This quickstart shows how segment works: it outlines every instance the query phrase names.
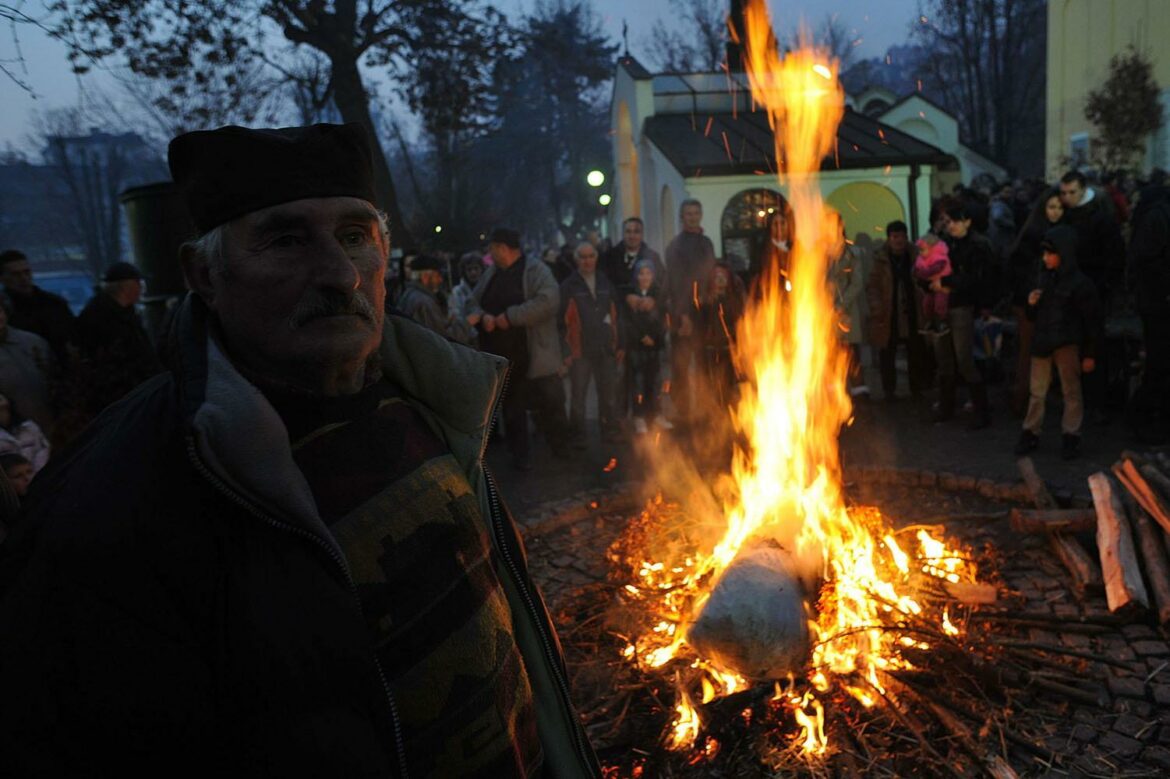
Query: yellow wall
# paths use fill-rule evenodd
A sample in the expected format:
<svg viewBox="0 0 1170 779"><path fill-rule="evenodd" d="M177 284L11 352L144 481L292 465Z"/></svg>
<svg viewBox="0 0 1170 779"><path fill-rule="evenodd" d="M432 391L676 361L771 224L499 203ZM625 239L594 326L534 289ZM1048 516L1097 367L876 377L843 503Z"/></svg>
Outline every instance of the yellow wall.
<svg viewBox="0 0 1170 779"><path fill-rule="evenodd" d="M1084 117L1084 107L1087 94L1101 85L1107 77L1110 58L1132 44L1154 62L1154 77L1162 90L1164 102L1170 86L1170 0L1048 0L1046 168L1050 177L1061 175L1060 157L1069 155L1071 135L1087 132L1092 138L1092 128ZM1158 146L1160 159L1148 160L1154 164L1165 164L1165 127Z"/></svg>

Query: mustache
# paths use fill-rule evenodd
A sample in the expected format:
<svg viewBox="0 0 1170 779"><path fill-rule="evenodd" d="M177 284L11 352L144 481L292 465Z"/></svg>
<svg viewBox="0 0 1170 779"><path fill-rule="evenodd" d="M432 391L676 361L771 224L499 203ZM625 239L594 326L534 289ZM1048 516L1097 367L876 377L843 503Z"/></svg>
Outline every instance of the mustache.
<svg viewBox="0 0 1170 779"><path fill-rule="evenodd" d="M376 319L376 313L372 305L364 296L354 293L343 293L331 290L315 290L300 300L289 318L289 328L296 329L311 321L320 317L341 315L356 315L373 323Z"/></svg>

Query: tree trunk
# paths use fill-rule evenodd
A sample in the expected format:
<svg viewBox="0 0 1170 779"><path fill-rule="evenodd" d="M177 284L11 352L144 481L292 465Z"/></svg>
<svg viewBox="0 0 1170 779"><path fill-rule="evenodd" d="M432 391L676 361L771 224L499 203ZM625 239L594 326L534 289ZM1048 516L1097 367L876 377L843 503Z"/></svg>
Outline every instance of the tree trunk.
<svg viewBox="0 0 1170 779"><path fill-rule="evenodd" d="M356 56L352 51L330 53L335 104L345 122L356 122L365 126L370 133L373 145L373 160L375 187L379 202L375 204L387 214L390 225L392 245L400 247L412 245L414 241L400 211L395 189L386 156L381 146L369 109L369 99L363 84Z"/></svg>

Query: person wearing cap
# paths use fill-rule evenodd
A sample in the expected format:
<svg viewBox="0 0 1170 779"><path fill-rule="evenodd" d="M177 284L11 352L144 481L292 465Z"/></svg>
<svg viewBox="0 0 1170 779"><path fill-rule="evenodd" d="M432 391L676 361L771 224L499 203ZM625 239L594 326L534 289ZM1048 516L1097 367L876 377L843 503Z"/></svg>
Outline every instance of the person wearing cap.
<svg viewBox="0 0 1170 779"><path fill-rule="evenodd" d="M144 277L136 266L127 262L116 262L108 267L103 275L100 288L78 316L71 342L77 349L78 358L71 381L84 397L83 406L86 421L142 383L163 369L135 307L143 295Z"/></svg>
<svg viewBox="0 0 1170 779"><path fill-rule="evenodd" d="M467 322L478 329L479 348L483 351L505 357L511 363L508 392L504 395L502 409L507 441L514 467L523 471L530 470L527 410L533 410L536 422L556 455L567 455L567 424L562 376L562 352L557 322L560 303L560 291L552 273L544 262L528 262L521 248L519 232L500 226L489 235L489 249L493 262L479 280L468 303Z"/></svg>
<svg viewBox="0 0 1170 779"><path fill-rule="evenodd" d="M389 230L375 207L370 137L359 124L257 130L235 127L181 135L169 145L169 166L201 236L181 248L181 263L191 293L178 306L166 353L172 364L98 417L59 467L49 466L32 486L28 517L4 544L13 548L0 572L0 695L21 705L0 706L0 752L10 775L128 775L588 777L601 772L572 705L556 633L528 572L519 534L481 458L492 412L504 384L506 362L464 347L383 308Z"/></svg>
<svg viewBox="0 0 1170 779"><path fill-rule="evenodd" d="M447 302L441 296L443 282L442 265L437 258L427 255L419 255L412 260L408 274L408 281L397 303L396 307L401 314L446 337L464 344L470 344L472 331L466 320L448 311Z"/></svg>

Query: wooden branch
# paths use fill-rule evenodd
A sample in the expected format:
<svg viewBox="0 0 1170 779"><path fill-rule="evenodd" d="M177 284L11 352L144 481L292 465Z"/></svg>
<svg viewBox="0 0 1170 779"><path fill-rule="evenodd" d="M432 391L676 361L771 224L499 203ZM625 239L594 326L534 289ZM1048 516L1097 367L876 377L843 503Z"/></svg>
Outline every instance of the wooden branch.
<svg viewBox="0 0 1170 779"><path fill-rule="evenodd" d="M1076 539L1053 531L1049 536L1051 550L1067 569L1072 577L1074 593L1079 597L1101 590L1102 585L1102 576L1099 568L1084 548ZM1032 461L1028 456L1018 459L1018 467L1034 503L1038 509L1055 510L1058 506L1037 472Z"/></svg>
<svg viewBox="0 0 1170 779"><path fill-rule="evenodd" d="M1080 532L1096 530L1096 512L1092 509L1027 509L1013 508L1009 515L1012 529L1019 532L1032 533L1064 531L1062 532Z"/></svg>
<svg viewBox="0 0 1170 779"><path fill-rule="evenodd" d="M1141 612L1149 608L1149 598L1142 579L1131 530L1117 488L1105 472L1099 472L1087 477L1097 515L1097 541L1104 578L1106 597L1111 613Z"/></svg>
<svg viewBox="0 0 1170 779"><path fill-rule="evenodd" d="M1132 459L1123 459L1120 464L1114 464L1113 469L1114 473L1136 500L1166 532L1170 534L1170 507L1164 497L1160 495L1150 484Z"/></svg>
<svg viewBox="0 0 1170 779"><path fill-rule="evenodd" d="M1040 477L1030 457L1022 457L1017 461L1018 469L1027 487L1033 502L1038 509L1051 510L1056 510L1058 506Z"/></svg>
<svg viewBox="0 0 1170 779"><path fill-rule="evenodd" d="M1170 627L1170 569L1168 565L1164 541L1165 535L1154 523L1147 512L1138 505L1132 494L1125 490L1120 490L1120 498L1129 519L1136 532L1136 538L1159 623L1164 627Z"/></svg>

